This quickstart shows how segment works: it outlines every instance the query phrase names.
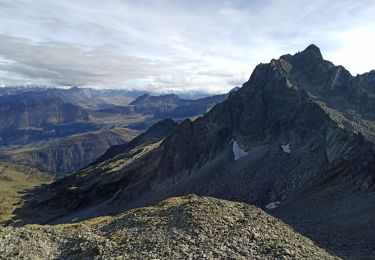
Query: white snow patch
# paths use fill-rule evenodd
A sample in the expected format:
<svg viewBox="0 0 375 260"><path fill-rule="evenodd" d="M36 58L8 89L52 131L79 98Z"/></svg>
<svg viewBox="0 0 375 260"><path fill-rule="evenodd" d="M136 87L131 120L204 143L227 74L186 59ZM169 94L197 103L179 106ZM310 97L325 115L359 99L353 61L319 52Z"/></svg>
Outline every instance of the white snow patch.
<svg viewBox="0 0 375 260"><path fill-rule="evenodd" d="M288 145L281 145L282 150L286 153L290 154L291 152L290 148L290 144L286 144Z"/></svg>
<svg viewBox="0 0 375 260"><path fill-rule="evenodd" d="M270 210L274 209L278 207L280 203L279 201L274 201L276 202L271 202L266 205L265 207Z"/></svg>
<svg viewBox="0 0 375 260"><path fill-rule="evenodd" d="M241 149L236 140L233 143L233 152L235 157L234 160L237 160L247 155L248 154L245 150Z"/></svg>

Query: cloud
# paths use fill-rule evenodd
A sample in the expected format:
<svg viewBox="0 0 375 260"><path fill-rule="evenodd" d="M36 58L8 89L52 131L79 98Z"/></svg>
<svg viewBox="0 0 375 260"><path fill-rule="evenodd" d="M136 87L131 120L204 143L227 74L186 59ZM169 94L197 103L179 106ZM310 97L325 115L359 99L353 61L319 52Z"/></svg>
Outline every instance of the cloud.
<svg viewBox="0 0 375 260"><path fill-rule="evenodd" d="M0 35L0 48L2 51L2 56L7 62L0 63L0 68L4 71L15 73L26 79L33 79L37 81L44 81L59 85L94 85L98 83L103 84L114 84L124 79L129 79L143 77L145 73L150 76L156 76L169 65L160 62L134 57L126 56L122 56L113 53L109 47L105 46L95 48L91 50L85 50L75 45L58 42L45 42L42 44L34 44L24 39L14 38L8 36Z"/></svg>
<svg viewBox="0 0 375 260"><path fill-rule="evenodd" d="M2 19L0 26L0 83L11 84L79 85L86 86L135 88L145 90L149 89L174 90L200 90L218 93L228 91L235 85L239 85L248 79L253 68L260 62L266 62L285 53L294 53L305 48L309 43L315 43L321 47L324 56L347 67L353 73L365 72L373 68L374 53L371 48L375 43L375 17L375 2L370 0L344 0L340 1L314 0L261 0L247 1L243 0L171 1L79 0L52 1L46 0L33 1L27 0L0 1L0 15Z"/></svg>

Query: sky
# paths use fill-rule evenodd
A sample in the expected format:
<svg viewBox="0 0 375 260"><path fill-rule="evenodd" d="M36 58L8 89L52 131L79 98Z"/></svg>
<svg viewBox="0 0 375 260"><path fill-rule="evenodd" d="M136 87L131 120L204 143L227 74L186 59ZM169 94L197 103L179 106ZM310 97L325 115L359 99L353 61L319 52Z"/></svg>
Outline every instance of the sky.
<svg viewBox="0 0 375 260"><path fill-rule="evenodd" d="M286 53L297 53L313 43L319 46L325 59L344 66L354 75L375 69L375 1L371 0L210 0L156 0L150 1L104 0L0 0L0 85L22 85L81 86L103 88L121 88L151 91L203 91L209 93L222 93L246 82L257 63L265 63Z"/></svg>

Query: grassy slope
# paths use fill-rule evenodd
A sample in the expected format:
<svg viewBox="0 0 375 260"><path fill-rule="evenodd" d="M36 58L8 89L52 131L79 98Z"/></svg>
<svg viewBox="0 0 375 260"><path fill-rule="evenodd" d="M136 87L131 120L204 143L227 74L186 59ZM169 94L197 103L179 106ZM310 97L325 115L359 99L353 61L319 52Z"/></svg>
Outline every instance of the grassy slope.
<svg viewBox="0 0 375 260"><path fill-rule="evenodd" d="M52 177L45 173L43 173L31 167L12 164L6 163L0 163L0 226L4 224L8 221L13 217L13 212L16 208L20 207L23 203L23 194L27 190L45 183L48 183L52 181Z"/></svg>

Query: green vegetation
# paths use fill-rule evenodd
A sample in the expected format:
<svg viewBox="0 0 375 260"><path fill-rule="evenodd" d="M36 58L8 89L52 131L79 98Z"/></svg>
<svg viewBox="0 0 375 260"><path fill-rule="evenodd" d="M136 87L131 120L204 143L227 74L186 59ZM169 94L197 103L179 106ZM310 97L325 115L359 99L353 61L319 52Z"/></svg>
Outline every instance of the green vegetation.
<svg viewBox="0 0 375 260"><path fill-rule="evenodd" d="M0 163L0 225L6 224L13 216L13 211L17 208L21 207L23 203L24 198L23 197L28 190L36 187L42 184L45 184L51 182L53 178L49 175L41 172L34 168L26 166L12 164L6 163Z"/></svg>

